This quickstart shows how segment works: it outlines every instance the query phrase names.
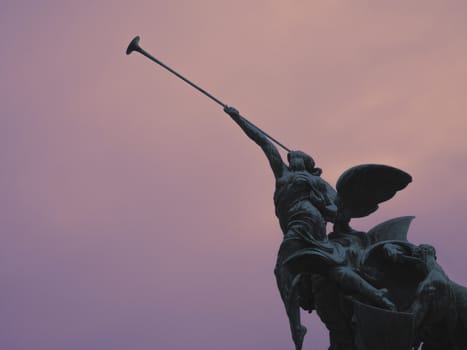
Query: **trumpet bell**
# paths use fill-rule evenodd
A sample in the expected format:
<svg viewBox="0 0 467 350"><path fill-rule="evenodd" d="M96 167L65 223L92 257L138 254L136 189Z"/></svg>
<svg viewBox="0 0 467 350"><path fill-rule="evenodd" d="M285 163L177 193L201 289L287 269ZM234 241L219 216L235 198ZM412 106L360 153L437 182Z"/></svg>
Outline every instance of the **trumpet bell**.
<svg viewBox="0 0 467 350"><path fill-rule="evenodd" d="M126 53L128 55L132 53L134 51L138 51L140 47L139 45L140 37L138 36L136 36L130 43L127 48Z"/></svg>

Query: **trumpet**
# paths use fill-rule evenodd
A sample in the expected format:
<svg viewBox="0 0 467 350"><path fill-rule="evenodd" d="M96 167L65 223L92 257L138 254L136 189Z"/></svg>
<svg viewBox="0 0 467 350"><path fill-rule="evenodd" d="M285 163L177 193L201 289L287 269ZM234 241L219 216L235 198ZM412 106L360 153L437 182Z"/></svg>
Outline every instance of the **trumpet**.
<svg viewBox="0 0 467 350"><path fill-rule="evenodd" d="M140 45L140 37L136 36L130 43L127 48L126 53L128 56L133 52L138 52L152 61L156 63L164 68L188 84L215 102L225 109L228 105L224 103L212 95L180 74L165 64L143 49ZM268 138L282 148L288 152L291 150L285 146L274 138L252 123L246 118L242 117L250 124L256 128Z"/></svg>

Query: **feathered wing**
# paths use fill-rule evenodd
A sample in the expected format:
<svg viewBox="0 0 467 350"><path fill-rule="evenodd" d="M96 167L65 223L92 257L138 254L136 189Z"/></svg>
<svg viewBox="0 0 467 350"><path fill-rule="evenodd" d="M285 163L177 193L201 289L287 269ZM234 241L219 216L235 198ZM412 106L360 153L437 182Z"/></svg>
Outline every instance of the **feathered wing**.
<svg viewBox="0 0 467 350"><path fill-rule="evenodd" d="M370 244L374 244L378 242L385 241L394 240L403 241L407 241L407 234L412 220L416 217L412 216L405 216L403 217L399 217L388 220L372 228L367 234L370 240Z"/></svg>
<svg viewBox="0 0 467 350"><path fill-rule="evenodd" d="M371 164L365 164L350 168L341 175L337 182L336 188L338 195L338 207L340 220L347 221L353 218L363 217L372 213L378 209L378 204L388 200L394 196L396 192L402 190L412 181L412 177L407 173L401 170L387 165Z"/></svg>

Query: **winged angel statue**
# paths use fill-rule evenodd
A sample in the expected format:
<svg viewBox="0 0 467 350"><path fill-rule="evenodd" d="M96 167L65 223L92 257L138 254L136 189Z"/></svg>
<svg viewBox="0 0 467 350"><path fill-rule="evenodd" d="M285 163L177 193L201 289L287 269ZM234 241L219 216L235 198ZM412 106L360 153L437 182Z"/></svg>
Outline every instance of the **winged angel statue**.
<svg viewBox="0 0 467 350"><path fill-rule="evenodd" d="M301 151L292 151L241 116L236 109L228 106L142 49L137 35L129 44L126 53L138 52L169 71L221 106L251 139L260 146L268 159L276 180L274 197L275 209L284 236L280 247L274 272L281 297L288 315L292 337L296 350L301 350L306 331L300 320L300 308L311 312L315 310L328 329L330 336L330 350L404 350L421 348L425 350L467 350L467 289L450 280L436 261L436 251L431 245L414 245L407 240L407 232L413 217L401 217L384 222L366 233L353 230L349 225L352 218L367 216L377 210L379 203L389 200L412 181L411 176L403 171L386 165L369 164L353 167L342 174L337 183L336 190L320 177L322 170L316 167L313 158ZM272 141L288 151L286 165ZM326 223L333 223L333 233L326 233Z"/></svg>
<svg viewBox="0 0 467 350"><path fill-rule="evenodd" d="M401 217L384 222L366 233L353 230L349 224L352 218L364 217L376 211L379 203L389 200L412 181L411 176L404 171L386 165L370 164L355 166L343 173L337 183L335 191L321 176L322 170L317 168L312 157L301 151L290 151L287 155L288 165L284 162L274 144L257 128L231 107L225 107L225 111L265 153L275 178L274 205L283 235L274 271L278 287L289 321L292 337L296 350L301 350L306 331L300 320L300 310L316 311L330 333L330 350L362 350L377 349L400 350L410 349L443 350L467 349L467 289L451 281L436 262L436 252L432 246L411 244L407 239L407 232L413 217ZM333 223L333 232L326 234L326 223Z"/></svg>

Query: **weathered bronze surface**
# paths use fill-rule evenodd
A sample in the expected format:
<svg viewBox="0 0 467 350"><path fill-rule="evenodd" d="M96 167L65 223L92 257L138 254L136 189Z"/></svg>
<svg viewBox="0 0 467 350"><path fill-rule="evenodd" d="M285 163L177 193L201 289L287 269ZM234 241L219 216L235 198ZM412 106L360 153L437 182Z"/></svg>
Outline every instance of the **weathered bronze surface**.
<svg viewBox="0 0 467 350"><path fill-rule="evenodd" d="M301 349L306 331L300 320L300 308L311 312L315 310L330 332L330 350L371 350L375 349L396 350L422 349L427 350L467 350L467 289L451 281L436 261L436 249L429 245L414 245L407 240L407 233L413 217L401 217L386 221L367 232L354 231L349 225L352 218L364 217L376 211L379 203L389 200L412 181L411 176L404 171L386 165L368 164L353 167L342 174L337 183L336 190L324 180L312 157L302 151L288 151L286 164L274 145L263 132L240 115L236 109L227 106L223 109L264 152L272 169L276 182L274 197L275 209L283 234L283 240L279 248L275 270L277 284L289 320L292 337L296 350ZM326 233L327 222L333 223L333 232Z"/></svg>

